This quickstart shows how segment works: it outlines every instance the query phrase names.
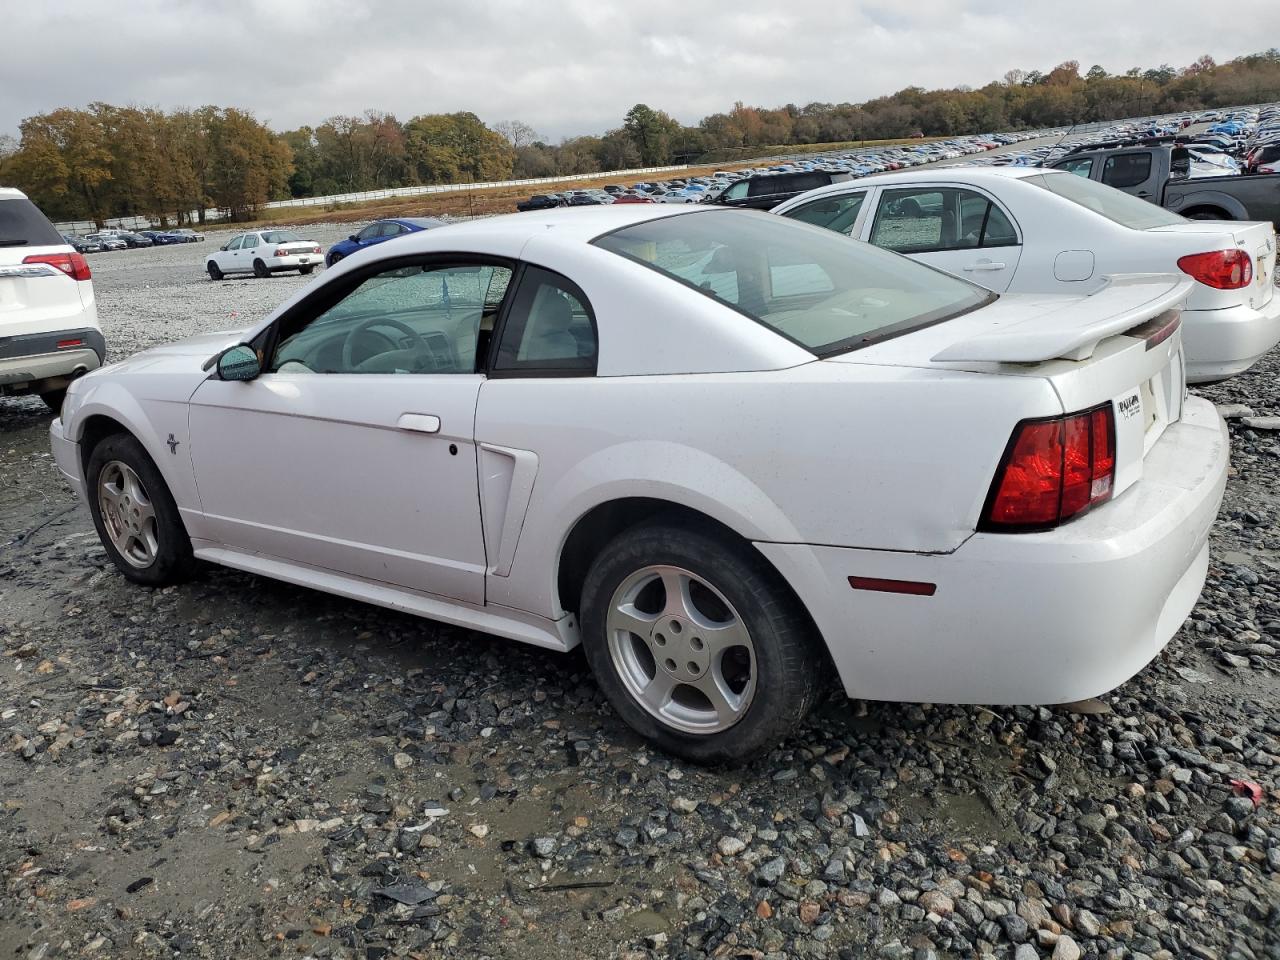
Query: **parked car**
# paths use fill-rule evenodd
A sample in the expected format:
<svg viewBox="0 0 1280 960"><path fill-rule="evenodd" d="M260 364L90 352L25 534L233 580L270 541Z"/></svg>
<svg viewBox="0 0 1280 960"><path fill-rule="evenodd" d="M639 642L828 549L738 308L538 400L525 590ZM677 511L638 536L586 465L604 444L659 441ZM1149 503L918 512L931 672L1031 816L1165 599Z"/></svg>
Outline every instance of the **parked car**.
<svg viewBox="0 0 1280 960"><path fill-rule="evenodd" d="M102 250L109 251L123 250L128 249L128 245L126 241L113 234L105 233L85 235L86 240L97 243Z"/></svg>
<svg viewBox="0 0 1280 960"><path fill-rule="evenodd" d="M85 237L61 234L63 240L79 253L101 252L102 248L100 244Z"/></svg>
<svg viewBox="0 0 1280 960"><path fill-rule="evenodd" d="M433 218L413 218L395 218L375 221L344 240L332 245L325 255L325 266L331 266L345 257L367 247L404 235L445 225L445 221Z"/></svg>
<svg viewBox="0 0 1280 960"><path fill-rule="evenodd" d="M517 203L516 207L518 211L529 211L549 209L562 205L562 199L557 195L534 195L525 200Z"/></svg>
<svg viewBox="0 0 1280 960"><path fill-rule="evenodd" d="M650 204L655 202L654 198L650 196L638 193L623 193L615 196L615 203L624 204Z"/></svg>
<svg viewBox="0 0 1280 960"><path fill-rule="evenodd" d="M1208 534L1226 483L1229 438L1212 404L1182 390L1182 347L1174 310L1192 285L1185 275L1132 278L1082 298L999 295L887 251L757 211L628 205L497 217L418 233L361 256L239 334L215 333L143 352L74 383L50 437L59 470L88 506L110 559L128 579L152 586L175 582L202 559L563 651L582 643L602 689L624 721L667 751L700 761L735 760L767 748L802 718L833 671L850 696L919 702L1058 703L1095 695L1125 681L1163 648L1195 604L1208 568Z"/></svg>
<svg viewBox="0 0 1280 960"><path fill-rule="evenodd" d="M106 356L105 343L98 321L90 267L82 254L58 232L38 208L19 190L0 187L0 395L38 394L52 411L60 409L67 386L78 376L100 367Z"/></svg>
<svg viewBox="0 0 1280 960"><path fill-rule="evenodd" d="M208 255L205 268L212 280L221 280L225 275L233 273L252 273L261 279L274 273L295 270L302 274L310 274L322 261L322 248L313 241L307 240L287 230L265 230L247 232L236 236L218 250Z"/></svg>
<svg viewBox="0 0 1280 960"><path fill-rule="evenodd" d="M141 231L140 235L144 236L152 240L154 246L169 245L188 242L166 231Z"/></svg>
<svg viewBox="0 0 1280 960"><path fill-rule="evenodd" d="M1194 222L1107 186L1060 171L1023 167L955 168L887 174L812 191L775 208L777 214L823 226L904 254L997 291L1087 295L1117 274L1183 272L1195 281L1181 315L1189 383L1215 382L1243 372L1280 342L1280 297L1275 296L1276 236L1270 223Z"/></svg>
<svg viewBox="0 0 1280 960"><path fill-rule="evenodd" d="M728 206L767 210L801 193L836 182L842 182L851 178L846 174L834 174L822 171L774 173L751 176L735 182L708 202Z"/></svg>
<svg viewBox="0 0 1280 960"><path fill-rule="evenodd" d="M124 241L129 248L148 248L153 246L154 242L151 238L140 233L128 232L115 233L116 238Z"/></svg>
<svg viewBox="0 0 1280 960"><path fill-rule="evenodd" d="M200 242L205 240L205 234L186 228L180 228L169 231L171 235L179 238L186 242Z"/></svg>
<svg viewBox="0 0 1280 960"><path fill-rule="evenodd" d="M1191 178L1191 155L1184 147L1167 144L1144 145L1138 144L1086 148L1072 152L1069 156L1052 164L1056 168L1115 187L1192 219L1221 220L1265 220L1280 228L1280 174L1210 176Z"/></svg>

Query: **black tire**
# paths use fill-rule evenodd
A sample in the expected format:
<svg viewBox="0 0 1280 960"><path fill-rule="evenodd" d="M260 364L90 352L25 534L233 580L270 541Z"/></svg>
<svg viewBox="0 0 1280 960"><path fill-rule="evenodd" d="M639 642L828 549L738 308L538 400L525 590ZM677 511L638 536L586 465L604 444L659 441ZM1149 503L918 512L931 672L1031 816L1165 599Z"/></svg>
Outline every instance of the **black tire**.
<svg viewBox="0 0 1280 960"><path fill-rule="evenodd" d="M308 275L313 272L314 266L309 265L309 266L300 267L298 272L302 275Z"/></svg>
<svg viewBox="0 0 1280 960"><path fill-rule="evenodd" d="M1210 220L1217 221L1234 219L1223 212L1210 210L1198 210L1186 215L1189 219L1202 220Z"/></svg>
<svg viewBox="0 0 1280 960"><path fill-rule="evenodd" d="M50 410L56 414L60 414L67 390L63 388L42 393L41 392L40 397Z"/></svg>
<svg viewBox="0 0 1280 960"><path fill-rule="evenodd" d="M189 578L195 567L191 543L171 494L160 472L139 441L128 433L111 434L98 443L90 453L86 473L86 496L95 527L109 557L124 576L135 583L151 586L163 586L181 582ZM125 559L110 538L103 515L99 492L102 472L113 462L125 464L135 472L150 500L155 516L155 538L157 545L154 558L148 566L138 566Z"/></svg>
<svg viewBox="0 0 1280 960"><path fill-rule="evenodd" d="M214 261L210 260L207 264L207 271L211 280L215 281L219 281L223 279L225 275Z"/></svg>
<svg viewBox="0 0 1280 960"><path fill-rule="evenodd" d="M255 259L253 263L253 270L255 277L262 278L266 278L270 276L270 271L263 260L259 259Z"/></svg>
<svg viewBox="0 0 1280 960"><path fill-rule="evenodd" d="M699 763L737 762L762 752L784 738L806 716L820 690L822 655L810 619L773 569L749 548L709 528L692 527L677 519L630 528L617 536L596 557L583 584L581 611L584 651L598 682L615 710L632 729L668 753ZM631 695L610 651L606 618L616 591L635 573L654 564L683 569L716 588L731 605L748 630L755 654L756 688L741 717L725 730L709 733L690 733L672 726L651 713Z"/></svg>
<svg viewBox="0 0 1280 960"><path fill-rule="evenodd" d="M343 255L340 253L334 253L329 256L326 261L326 266L331 267L343 259Z"/></svg>

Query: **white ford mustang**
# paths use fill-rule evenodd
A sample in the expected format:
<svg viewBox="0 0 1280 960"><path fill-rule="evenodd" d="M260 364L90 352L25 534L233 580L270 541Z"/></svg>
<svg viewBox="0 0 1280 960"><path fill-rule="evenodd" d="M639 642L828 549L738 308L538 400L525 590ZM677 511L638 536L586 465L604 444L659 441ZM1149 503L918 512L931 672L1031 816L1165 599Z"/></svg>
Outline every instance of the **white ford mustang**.
<svg viewBox="0 0 1280 960"><path fill-rule="evenodd" d="M1228 456L1225 428L1210 403L1185 393L1178 310L1191 281L1166 275L1119 279L1087 298L995 294L894 254L785 218L743 211L624 205L520 214L411 234L348 258L253 328L154 348L74 382L51 438L60 471L87 503L110 557L129 580L162 585L189 574L197 558L558 650L582 644L603 689L627 723L669 751L703 761L743 758L787 733L834 670L850 697L937 702L1055 703L1095 695L1125 681L1166 645L1195 603L1207 569L1207 536L1224 488Z"/></svg>
<svg viewBox="0 0 1280 960"><path fill-rule="evenodd" d="M810 191L773 209L773 213L817 224L910 256L999 292L1087 294L1114 274L1182 272L1194 280L1182 317L1189 383L1220 381L1245 371L1280 341L1280 297L1275 296L1276 236L1271 223L1190 220L1117 189L1067 172L1024 167L955 168L887 174Z"/></svg>

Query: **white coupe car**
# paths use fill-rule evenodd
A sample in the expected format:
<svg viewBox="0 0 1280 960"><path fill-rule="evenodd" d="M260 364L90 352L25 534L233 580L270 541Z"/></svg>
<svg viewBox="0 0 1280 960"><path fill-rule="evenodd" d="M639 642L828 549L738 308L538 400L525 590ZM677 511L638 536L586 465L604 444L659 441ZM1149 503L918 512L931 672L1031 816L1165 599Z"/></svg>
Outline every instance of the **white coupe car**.
<svg viewBox="0 0 1280 960"><path fill-rule="evenodd" d="M267 277L274 273L294 270L307 275L323 262L322 250L318 244L285 230L264 230L239 234L217 250L208 255L206 268L211 280L221 280L225 275L235 273L251 273L260 278Z"/></svg>
<svg viewBox="0 0 1280 960"><path fill-rule="evenodd" d="M1183 272L1194 281L1182 318L1190 383L1214 382L1242 373L1280 341L1280 298L1275 296L1276 236L1271 223L1190 220L1108 186L1066 172L1026 167L998 168L958 168L880 175L852 184L841 184L808 192L774 208L773 213L819 225L907 255L1001 292L1088 294L1116 274Z"/></svg>
<svg viewBox="0 0 1280 960"><path fill-rule="evenodd" d="M1185 393L1178 309L1191 280L1167 275L1117 280L1088 298L998 295L907 259L780 216L737 210L620 205L521 214L426 230L343 261L247 332L211 334L147 351L74 382L51 435L59 469L88 505L109 556L128 579L151 586L179 580L201 559L562 651L581 643L605 693L630 726L671 752L704 761L740 758L768 746L803 717L825 679L837 675L850 697L914 701L1053 703L1093 696L1126 680L1162 650L1194 605L1207 570L1209 530L1225 487L1227 431L1211 404Z"/></svg>

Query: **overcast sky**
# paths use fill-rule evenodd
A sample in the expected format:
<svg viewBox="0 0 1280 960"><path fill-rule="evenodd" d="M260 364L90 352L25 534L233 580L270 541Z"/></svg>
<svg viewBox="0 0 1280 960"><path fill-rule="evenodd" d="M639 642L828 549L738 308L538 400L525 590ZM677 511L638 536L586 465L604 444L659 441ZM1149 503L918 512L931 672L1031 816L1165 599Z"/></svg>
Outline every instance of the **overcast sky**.
<svg viewBox="0 0 1280 960"><path fill-rule="evenodd" d="M1181 68L1205 52L1221 61L1268 46L1280 36L1280 4L1231 4L1234 16L1220 16L1203 0L1167 0L1159 4L1077 0L1069 3L951 0L790 3L773 0L648 0L644 3L585 0L73 0L22 2L0 0L4 37L0 59L0 132L16 133L21 118L62 106L83 106L93 100L167 108L208 104L246 108L278 130L378 107L404 120L419 113L471 110L487 122L522 119L550 139L616 127L632 104L643 101L689 123L741 100L759 106L864 100L909 86L981 85L1012 68L1047 70L1067 58L1113 71L1165 62Z"/></svg>

